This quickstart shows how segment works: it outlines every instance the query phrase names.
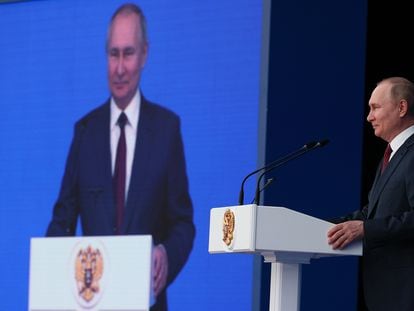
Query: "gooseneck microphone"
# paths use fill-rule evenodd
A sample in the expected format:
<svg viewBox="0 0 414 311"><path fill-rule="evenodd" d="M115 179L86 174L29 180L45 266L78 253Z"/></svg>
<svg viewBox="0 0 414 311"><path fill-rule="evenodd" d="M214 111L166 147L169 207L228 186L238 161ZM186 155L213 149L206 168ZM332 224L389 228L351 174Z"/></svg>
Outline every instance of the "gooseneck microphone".
<svg viewBox="0 0 414 311"><path fill-rule="evenodd" d="M297 158L310 151L320 147L323 147L330 142L326 139L316 142L305 144L303 147L296 151L284 157L279 161L273 165L271 165L265 169L259 177L257 181L256 189L255 193L254 204L259 204L260 200L260 185L261 181L265 174L279 167L288 162Z"/></svg>
<svg viewBox="0 0 414 311"><path fill-rule="evenodd" d="M256 193L254 203L258 204L260 197L260 184L261 180L266 173L280 166L289 161L294 159L307 152L316 148L325 146L330 140L325 140L308 142L299 149L294 151L279 159L277 159L266 165L250 173L243 179L239 195L239 205L244 205L244 185L247 179L253 175L263 171L258 180L256 189Z"/></svg>

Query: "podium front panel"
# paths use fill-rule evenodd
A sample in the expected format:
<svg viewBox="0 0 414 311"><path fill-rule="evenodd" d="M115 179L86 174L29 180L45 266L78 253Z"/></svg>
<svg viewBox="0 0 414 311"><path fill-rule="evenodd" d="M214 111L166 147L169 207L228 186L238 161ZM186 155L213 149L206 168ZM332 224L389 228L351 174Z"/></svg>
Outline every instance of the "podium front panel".
<svg viewBox="0 0 414 311"><path fill-rule="evenodd" d="M73 237L51 238L31 238L29 296L29 310L105 310L149 310L152 299L151 269L152 263L152 237L147 235L142 236L102 237Z"/></svg>
<svg viewBox="0 0 414 311"><path fill-rule="evenodd" d="M249 253L255 251L256 217L256 212L257 206L253 204L249 205L213 208L210 212L209 253L215 253L238 252L245 252Z"/></svg>

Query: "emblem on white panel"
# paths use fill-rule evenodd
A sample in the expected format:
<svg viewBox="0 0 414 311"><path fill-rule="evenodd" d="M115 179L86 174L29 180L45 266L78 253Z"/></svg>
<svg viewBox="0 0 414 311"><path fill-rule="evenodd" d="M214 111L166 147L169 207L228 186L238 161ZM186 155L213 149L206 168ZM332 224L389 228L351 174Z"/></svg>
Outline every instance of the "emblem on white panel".
<svg viewBox="0 0 414 311"><path fill-rule="evenodd" d="M235 216L232 210L228 209L226 209L223 219L223 242L228 246L226 247L231 248L233 240L234 240L235 220Z"/></svg>
<svg viewBox="0 0 414 311"><path fill-rule="evenodd" d="M104 290L108 263L106 254L103 245L97 241L90 240L92 241L82 241L81 243L77 244L73 251L71 263L72 267L69 271L72 271L71 275L73 291L77 302L80 306L86 309L93 308L100 300Z"/></svg>

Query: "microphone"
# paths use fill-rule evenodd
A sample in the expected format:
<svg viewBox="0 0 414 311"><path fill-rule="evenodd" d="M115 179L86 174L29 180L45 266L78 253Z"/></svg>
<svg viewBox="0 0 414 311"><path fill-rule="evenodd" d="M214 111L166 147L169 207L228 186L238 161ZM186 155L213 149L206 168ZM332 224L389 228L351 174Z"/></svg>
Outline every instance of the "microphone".
<svg viewBox="0 0 414 311"><path fill-rule="evenodd" d="M260 193L264 191L274 180L274 178L269 178L259 190ZM252 205L254 202L254 198L251 202Z"/></svg>
<svg viewBox="0 0 414 311"><path fill-rule="evenodd" d="M289 158L292 157L298 153L302 152L306 149L315 147L318 143L320 144L321 142L312 141L307 143L298 150L294 151L280 159L275 160L268 164L248 174L243 180L241 184L241 188L239 194L239 205L243 205L244 203L244 185L247 179L253 175L263 170L265 170L279 163L280 162L284 161Z"/></svg>
<svg viewBox="0 0 414 311"><path fill-rule="evenodd" d="M244 185L247 179L251 176L258 173L263 170L265 170L271 167L284 160L293 156L297 153L301 152L305 149L314 147L314 146L319 143L315 141L311 141L302 146L299 150L294 151L280 159L277 159L262 167L252 172L245 177L244 178L241 184L239 196L239 205L243 205L244 203Z"/></svg>
<svg viewBox="0 0 414 311"><path fill-rule="evenodd" d="M329 143L329 139L325 139L323 140L309 143L304 145L303 147L298 150L291 153L284 157L279 160L275 161L263 168L263 172L259 177L257 183L255 195L254 204L259 204L260 200L260 186L261 180L264 176L265 174L290 161L295 159L304 154L310 151L320 147L323 147Z"/></svg>

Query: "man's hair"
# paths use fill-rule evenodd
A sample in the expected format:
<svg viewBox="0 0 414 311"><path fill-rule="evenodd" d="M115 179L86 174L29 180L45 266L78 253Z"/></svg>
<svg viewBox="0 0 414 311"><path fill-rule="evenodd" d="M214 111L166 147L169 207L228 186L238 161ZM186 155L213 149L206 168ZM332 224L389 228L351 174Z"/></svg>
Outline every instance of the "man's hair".
<svg viewBox="0 0 414 311"><path fill-rule="evenodd" d="M118 7L118 8L113 14L110 20L107 37L106 44L106 49L108 50L109 45L109 41L111 30L113 23L117 16L122 15L127 16L133 14L137 15L139 17L141 32L142 44L147 46L148 42L147 29L147 24L145 16L141 8L137 5L133 3L126 3Z"/></svg>
<svg viewBox="0 0 414 311"><path fill-rule="evenodd" d="M408 112L407 112L410 117L414 117L414 83L407 79L402 77L391 77L380 81L377 85L385 83L389 83L391 86L390 95L392 100L398 101L402 100L406 100L408 105Z"/></svg>

